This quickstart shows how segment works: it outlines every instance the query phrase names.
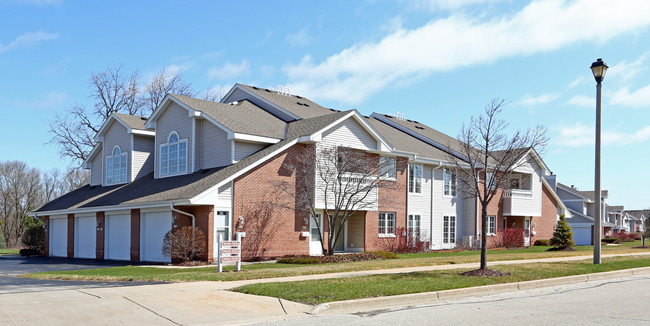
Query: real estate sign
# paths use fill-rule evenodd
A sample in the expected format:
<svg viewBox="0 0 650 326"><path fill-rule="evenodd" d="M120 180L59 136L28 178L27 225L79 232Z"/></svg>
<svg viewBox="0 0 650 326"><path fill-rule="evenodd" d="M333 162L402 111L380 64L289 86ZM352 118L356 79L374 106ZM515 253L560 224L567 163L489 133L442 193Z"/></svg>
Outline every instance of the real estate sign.
<svg viewBox="0 0 650 326"><path fill-rule="evenodd" d="M239 271L241 270L241 239L235 240L223 241L220 234L218 244L218 271L222 273L222 263L231 262L236 262L236 270Z"/></svg>

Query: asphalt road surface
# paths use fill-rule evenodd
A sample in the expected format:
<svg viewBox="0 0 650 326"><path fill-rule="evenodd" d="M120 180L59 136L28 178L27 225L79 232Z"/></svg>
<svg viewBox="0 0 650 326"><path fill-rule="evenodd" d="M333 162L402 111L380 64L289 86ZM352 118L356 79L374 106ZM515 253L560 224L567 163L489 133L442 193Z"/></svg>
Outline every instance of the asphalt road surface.
<svg viewBox="0 0 650 326"><path fill-rule="evenodd" d="M574 284L470 298L436 302L430 305L387 311L380 311L364 314L312 316L263 323L258 325L418 325L578 325L650 325L650 276L643 275L614 279L603 281Z"/></svg>

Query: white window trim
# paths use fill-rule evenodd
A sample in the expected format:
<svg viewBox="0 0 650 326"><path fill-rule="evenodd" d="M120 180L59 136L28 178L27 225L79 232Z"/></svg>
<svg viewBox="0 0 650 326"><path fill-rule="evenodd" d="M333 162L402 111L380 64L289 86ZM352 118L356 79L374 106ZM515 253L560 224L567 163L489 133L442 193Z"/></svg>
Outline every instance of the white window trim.
<svg viewBox="0 0 650 326"><path fill-rule="evenodd" d="M106 182L106 185L114 185L127 183L129 178L128 177L129 172L128 165L128 152L123 152L120 146L116 144L111 152L111 155L105 157L104 160L105 166L107 167L104 171L105 178ZM108 174L108 158L113 159L118 157L120 157L120 160L125 159L127 160L126 175L124 181L110 182L109 183ZM119 149L121 154L117 155L112 155L115 151L115 149ZM121 171L121 162L120 165L120 175L122 174ZM111 163L111 169L112 167L113 163L112 165Z"/></svg>
<svg viewBox="0 0 650 326"><path fill-rule="evenodd" d="M380 212L378 215L378 226L379 224L379 219L383 213L384 214L386 215L386 222L384 226L383 232L379 232L378 235L381 238L396 237L395 233L397 228L396 223L396 213L394 212ZM393 233L388 233L388 218L389 214L393 216Z"/></svg>
<svg viewBox="0 0 650 326"><path fill-rule="evenodd" d="M160 178L163 178L187 174L189 161L187 156L189 151L187 145L188 141L187 138L181 139L176 131L172 131L167 138L167 142L159 145L159 149L158 162L159 174L158 172ZM180 170L175 173L171 174L163 174L162 167L162 148L170 146L169 139L175 134L179 140L175 143L178 144L185 143L186 152L186 156L185 169L182 171ZM169 156L169 151L168 154ZM169 170L169 165L168 168Z"/></svg>
<svg viewBox="0 0 650 326"><path fill-rule="evenodd" d="M443 215L442 224L443 222L442 229L442 233L443 244L445 245L452 244L456 244L457 242L457 230L458 228L457 223L457 219L456 215L450 215L452 214L448 215ZM454 241L449 241L445 242L445 230L444 221L445 217L449 217L449 222L451 222L451 218L453 217L454 221L454 233L453 231L454 237ZM446 232L450 235L453 234L450 232ZM447 229L451 229L449 225ZM450 238L449 235L448 238Z"/></svg>
<svg viewBox="0 0 650 326"><path fill-rule="evenodd" d="M407 217L407 223L406 227L407 233L407 237L413 236L411 235L413 234L408 234L409 224L412 218L414 223L415 221L415 217L417 216L419 220L419 224L418 229L419 238L418 241L421 240L422 236L422 214L418 213L414 214L408 214ZM415 229L415 225L412 225L413 229Z"/></svg>
<svg viewBox="0 0 650 326"><path fill-rule="evenodd" d="M456 175L453 186L451 183L451 175L453 175L456 173L449 173L450 175L450 194L445 194L445 174L447 174L451 169L447 168L443 168L442 193L443 197L448 198L456 198L458 193L458 190L457 175ZM455 189L455 191L451 190Z"/></svg>
<svg viewBox="0 0 650 326"><path fill-rule="evenodd" d="M488 236L495 236L497 231L497 221L496 216L492 215L488 215L490 216L487 216L488 220L488 228L487 232ZM494 219L494 232L490 232L490 220L491 218Z"/></svg>
<svg viewBox="0 0 650 326"><path fill-rule="evenodd" d="M396 163L396 157L380 156L380 167L383 167L383 165L381 161L382 160L392 159L393 163L392 168L392 173L394 176L389 177L381 175L380 176L380 180L393 181L397 181L397 177L396 179L397 174ZM381 170L380 168L380 172L381 174Z"/></svg>
<svg viewBox="0 0 650 326"><path fill-rule="evenodd" d="M422 196L423 194L423 182L424 166L421 164L414 163L410 163L409 166L407 185L407 190L409 194L417 195L418 196ZM420 191L418 192L415 191L416 180L417 176L415 174L415 170L416 170L415 166L420 166L420 178L419 176ZM413 170L414 176L413 183L413 191L410 190L410 182L411 182L410 178L411 170ZM413 169L410 167L413 166Z"/></svg>

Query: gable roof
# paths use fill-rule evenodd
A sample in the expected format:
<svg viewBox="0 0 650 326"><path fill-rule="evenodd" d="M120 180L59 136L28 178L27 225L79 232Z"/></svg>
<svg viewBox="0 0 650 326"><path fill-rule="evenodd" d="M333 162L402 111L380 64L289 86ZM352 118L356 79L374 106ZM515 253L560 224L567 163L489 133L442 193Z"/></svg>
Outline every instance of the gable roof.
<svg viewBox="0 0 650 326"><path fill-rule="evenodd" d="M171 97L183 103L193 109L204 113L218 123L235 133L239 133L280 139L283 138L286 125L285 122L247 100L237 102L236 104L228 104L198 99L180 95L171 94Z"/></svg>
<svg viewBox="0 0 650 326"><path fill-rule="evenodd" d="M447 160L447 153L444 151L406 133L398 129L393 127L382 121L373 117L368 117L366 119L372 127L376 129L380 134L384 136L389 143L397 150L410 153L415 154L423 158L441 161Z"/></svg>
<svg viewBox="0 0 650 326"><path fill-rule="evenodd" d="M153 129L146 128L145 125L147 118L142 116L138 116L119 113L114 113L114 116L117 118L126 125L127 128L135 129L140 130L148 130L153 131Z"/></svg>
<svg viewBox="0 0 650 326"><path fill-rule="evenodd" d="M580 197L588 202L593 202L593 198L575 188L571 187L570 187L559 182L557 182L557 188L559 188L576 196Z"/></svg>
<svg viewBox="0 0 650 326"><path fill-rule="evenodd" d="M145 203L168 203L172 202L190 204L193 199L199 199L205 194L226 183L297 143L301 137L312 135L340 120L359 113L352 111L345 111L310 119L299 120L288 124L287 129L287 137L283 140L267 147L229 166L200 170L191 174L169 177L162 179L154 179L153 173L127 184L104 187L86 185L46 204L33 212L37 214L50 214L70 210L81 211L85 210L92 211L98 207L119 206L125 209L131 206L140 207Z"/></svg>

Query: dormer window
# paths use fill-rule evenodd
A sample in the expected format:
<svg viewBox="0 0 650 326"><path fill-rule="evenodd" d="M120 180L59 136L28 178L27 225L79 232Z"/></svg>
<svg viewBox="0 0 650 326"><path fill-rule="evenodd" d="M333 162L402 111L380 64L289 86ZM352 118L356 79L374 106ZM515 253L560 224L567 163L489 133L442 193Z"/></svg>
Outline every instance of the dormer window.
<svg viewBox="0 0 650 326"><path fill-rule="evenodd" d="M106 158L106 183L109 185L123 183L125 183L127 178L127 153L122 153L119 146L115 146L113 150L112 155Z"/></svg>
<svg viewBox="0 0 650 326"><path fill-rule="evenodd" d="M160 145L160 176L172 176L187 173L187 139L179 139L177 132L173 132L169 135L168 142Z"/></svg>

